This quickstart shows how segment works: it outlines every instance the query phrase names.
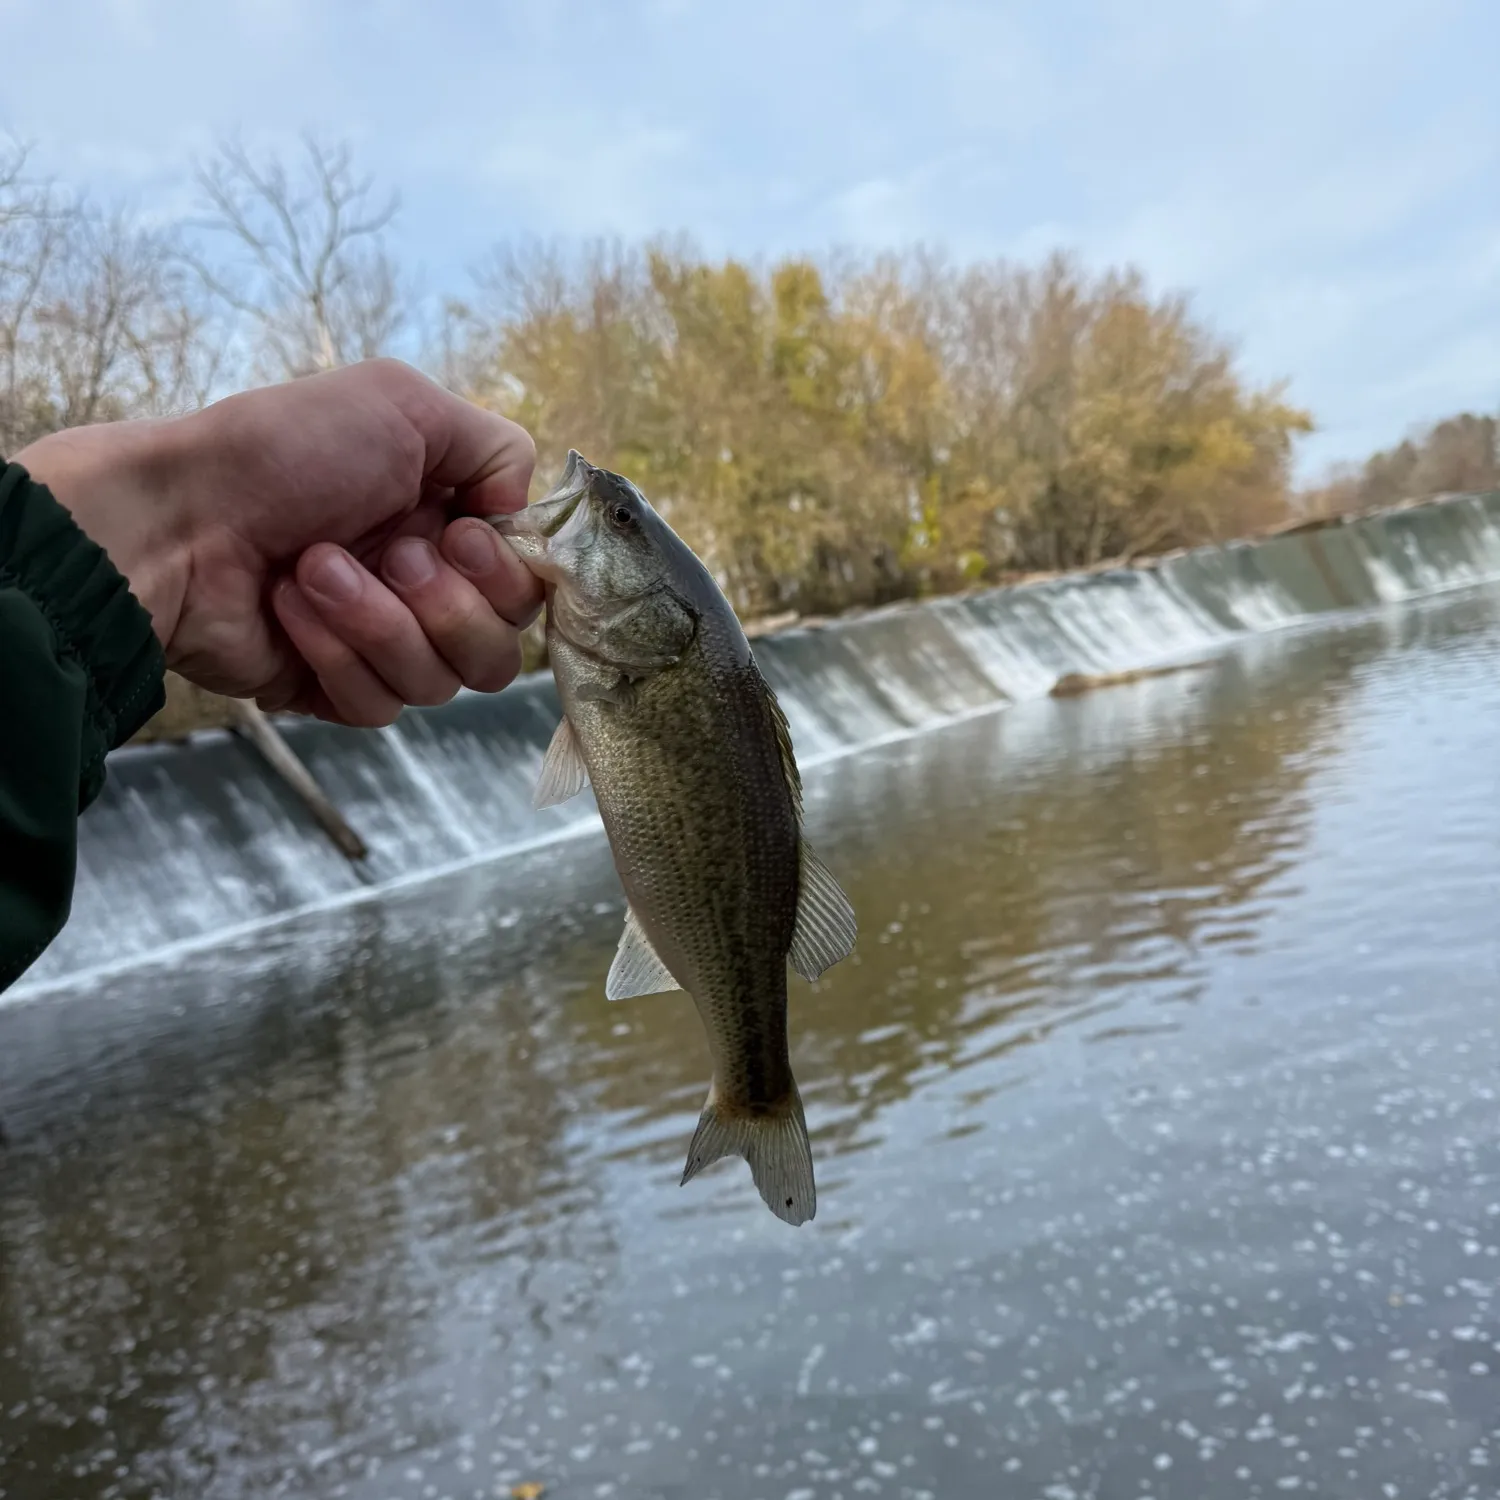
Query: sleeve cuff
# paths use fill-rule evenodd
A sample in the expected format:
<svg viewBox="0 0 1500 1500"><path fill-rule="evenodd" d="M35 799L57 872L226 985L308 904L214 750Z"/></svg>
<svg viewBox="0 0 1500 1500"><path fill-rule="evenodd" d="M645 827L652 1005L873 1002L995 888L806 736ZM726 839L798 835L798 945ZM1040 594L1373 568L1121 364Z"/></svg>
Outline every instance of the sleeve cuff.
<svg viewBox="0 0 1500 1500"><path fill-rule="evenodd" d="M20 588L49 622L61 651L73 655L84 669L88 683L87 718L93 743L86 745L82 768L84 801L91 800L102 780L104 754L130 739L165 703L165 658L148 613L101 547L84 533L68 511L19 464L0 462L0 579Z"/></svg>

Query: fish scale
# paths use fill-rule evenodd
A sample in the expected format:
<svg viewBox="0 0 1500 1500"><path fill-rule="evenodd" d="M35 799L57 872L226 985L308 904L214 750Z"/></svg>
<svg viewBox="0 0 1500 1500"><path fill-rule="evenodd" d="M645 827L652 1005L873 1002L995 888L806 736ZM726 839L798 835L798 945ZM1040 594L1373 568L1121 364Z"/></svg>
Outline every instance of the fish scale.
<svg viewBox="0 0 1500 1500"><path fill-rule="evenodd" d="M606 990L612 1000L682 988L692 997L706 1034L714 1074L683 1173L684 1183L721 1156L742 1155L767 1206L790 1224L806 1223L817 1211L814 1174L803 1109L790 1062L787 961L809 980L851 952L857 929L848 899L802 837L800 782L786 719L759 671L737 616L706 568L630 482L573 454L557 490L516 515L492 520L546 586L548 656L564 711L538 786L538 805L549 805L592 785L630 911Z"/></svg>

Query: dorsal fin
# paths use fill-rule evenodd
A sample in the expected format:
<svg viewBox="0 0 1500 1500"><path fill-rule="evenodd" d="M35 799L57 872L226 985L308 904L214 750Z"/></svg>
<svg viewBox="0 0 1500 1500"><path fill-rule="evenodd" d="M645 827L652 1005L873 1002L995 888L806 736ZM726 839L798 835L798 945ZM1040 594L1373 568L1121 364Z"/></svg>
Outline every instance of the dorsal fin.
<svg viewBox="0 0 1500 1500"><path fill-rule="evenodd" d="M775 735L784 777L792 798L795 814L800 828L802 812L802 785L793 747L790 725L775 693L752 658L752 667L762 688Z"/></svg>
<svg viewBox="0 0 1500 1500"><path fill-rule="evenodd" d="M799 840L799 897L794 934L789 956L795 969L810 982L851 953L857 937L857 919L845 891L803 838ZM775 693L755 663L754 668L761 685L774 730L785 780L791 796L800 835L802 816L802 784L793 749L790 725Z"/></svg>

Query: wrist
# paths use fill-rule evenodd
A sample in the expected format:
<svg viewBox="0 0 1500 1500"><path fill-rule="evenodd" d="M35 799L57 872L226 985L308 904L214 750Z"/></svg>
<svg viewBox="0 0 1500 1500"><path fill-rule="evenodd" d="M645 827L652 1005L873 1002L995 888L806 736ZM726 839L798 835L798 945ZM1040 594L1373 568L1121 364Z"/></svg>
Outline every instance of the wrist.
<svg viewBox="0 0 1500 1500"><path fill-rule="evenodd" d="M48 435L12 456L37 482L45 485L88 537L101 547L149 615L159 642L166 648L181 614L191 572L191 510L188 477L192 443L191 417L96 424Z"/></svg>

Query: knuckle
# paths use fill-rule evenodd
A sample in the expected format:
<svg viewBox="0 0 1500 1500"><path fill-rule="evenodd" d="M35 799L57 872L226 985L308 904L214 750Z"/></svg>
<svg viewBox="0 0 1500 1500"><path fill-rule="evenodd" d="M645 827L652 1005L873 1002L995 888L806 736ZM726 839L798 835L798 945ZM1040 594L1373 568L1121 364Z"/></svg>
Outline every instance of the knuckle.
<svg viewBox="0 0 1500 1500"><path fill-rule="evenodd" d="M362 362L365 369L370 372L370 378L384 382L408 384L416 373L414 367L402 360L393 356L381 355Z"/></svg>
<svg viewBox="0 0 1500 1500"><path fill-rule="evenodd" d="M427 685L411 696L411 701L414 706L427 707L436 707L448 702L455 696L461 684L456 677L451 682L440 685Z"/></svg>
<svg viewBox="0 0 1500 1500"><path fill-rule="evenodd" d="M345 713L346 720L352 727L376 729L390 727L400 715L403 705L393 699L389 702L361 702Z"/></svg>
<svg viewBox="0 0 1500 1500"><path fill-rule="evenodd" d="M385 657L396 657L411 651L415 647L414 634L409 619L395 613L380 611L371 616L360 632L361 642L368 652Z"/></svg>
<svg viewBox="0 0 1500 1500"><path fill-rule="evenodd" d="M359 669L360 664L358 655L353 648L341 639L329 633L309 642L302 653L320 677L345 678Z"/></svg>
<svg viewBox="0 0 1500 1500"><path fill-rule="evenodd" d="M545 601L539 598L535 600L528 598L507 611L507 617L518 631L527 629L535 623L541 614Z"/></svg>
<svg viewBox="0 0 1500 1500"><path fill-rule="evenodd" d="M537 449L535 440L529 431L517 424L512 424L515 431L514 440L517 456L534 468L537 455Z"/></svg>
<svg viewBox="0 0 1500 1500"><path fill-rule="evenodd" d="M485 599L474 590L465 586L462 590L445 591L430 601L417 617L428 638L446 659L466 661L486 655L493 650L499 620Z"/></svg>
<svg viewBox="0 0 1500 1500"><path fill-rule="evenodd" d="M465 676L464 685L475 691L487 693L497 692L508 686L520 672L521 654L519 641L513 632L507 631L503 640L493 650L486 652L479 662Z"/></svg>
<svg viewBox="0 0 1500 1500"><path fill-rule="evenodd" d="M464 637L473 633L478 621L479 601L450 587L434 588L430 596L412 606L419 623L430 639L441 640ZM453 580L449 578L445 582L451 584Z"/></svg>
<svg viewBox="0 0 1500 1500"><path fill-rule="evenodd" d="M518 559L513 562L506 560L492 578L486 581L484 592L491 609L513 627L524 628L536 618L545 603L545 596L541 586Z"/></svg>

